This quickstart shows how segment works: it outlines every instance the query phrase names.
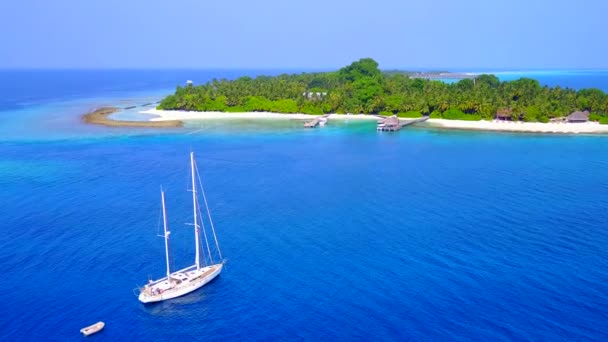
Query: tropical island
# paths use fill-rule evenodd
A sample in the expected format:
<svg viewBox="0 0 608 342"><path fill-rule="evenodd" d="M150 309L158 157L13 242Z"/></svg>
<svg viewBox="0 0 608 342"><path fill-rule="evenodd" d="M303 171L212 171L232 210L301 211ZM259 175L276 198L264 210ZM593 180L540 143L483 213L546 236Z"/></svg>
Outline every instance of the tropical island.
<svg viewBox="0 0 608 342"><path fill-rule="evenodd" d="M178 87L175 93L164 98L157 108L161 110L228 112L260 112L318 114L335 113L357 113L404 117L419 117L428 115L432 118L454 120L503 120L547 123L552 119L565 118L573 112L587 112L589 120L608 124L608 95L599 89L582 89L577 91L567 88L541 86L537 80L526 78L502 82L494 75L481 74L474 78L466 78L452 84L393 72L383 73L374 59L364 58L335 72L286 74L273 77L263 76L254 78L244 77L233 80L213 80L203 85Z"/></svg>
<svg viewBox="0 0 608 342"><path fill-rule="evenodd" d="M551 133L608 133L608 95L599 89L576 89L542 86L537 80L526 78L510 81L500 81L495 75L483 74L479 75L461 74L467 76L456 82L448 83L435 78L447 75L454 77L461 75L442 71L421 73L394 70L382 71L374 59L364 58L334 72L284 74L276 76L242 77L232 80L216 79L201 85L193 85L190 81L184 86L178 86L174 94L166 96L156 108L140 111L153 117L146 121L125 121L112 119L111 115L115 110L102 109L84 115L85 122L109 126L150 127L180 127L184 121L215 119L297 119L306 120L323 115L333 119L361 119L376 120L383 117L388 118L396 125L409 118L424 118L424 125L453 129Z"/></svg>

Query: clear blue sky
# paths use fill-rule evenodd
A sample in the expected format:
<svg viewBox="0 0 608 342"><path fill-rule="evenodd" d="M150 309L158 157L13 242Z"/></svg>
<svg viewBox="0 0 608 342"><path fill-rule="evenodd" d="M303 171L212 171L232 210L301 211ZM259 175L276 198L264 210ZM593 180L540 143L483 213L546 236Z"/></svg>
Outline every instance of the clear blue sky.
<svg viewBox="0 0 608 342"><path fill-rule="evenodd" d="M0 5L0 68L155 68L291 68L320 69L340 67L362 57L373 57L385 68L498 68L502 69L557 68L608 68L608 0L378 0L172 0L1 0Z"/></svg>

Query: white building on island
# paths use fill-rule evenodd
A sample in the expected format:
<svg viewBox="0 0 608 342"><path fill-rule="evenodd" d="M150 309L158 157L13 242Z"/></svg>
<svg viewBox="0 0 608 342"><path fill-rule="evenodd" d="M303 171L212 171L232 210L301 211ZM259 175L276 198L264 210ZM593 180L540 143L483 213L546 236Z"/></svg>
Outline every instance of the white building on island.
<svg viewBox="0 0 608 342"><path fill-rule="evenodd" d="M304 92L302 95L310 100L319 100L326 96L327 94L327 92Z"/></svg>

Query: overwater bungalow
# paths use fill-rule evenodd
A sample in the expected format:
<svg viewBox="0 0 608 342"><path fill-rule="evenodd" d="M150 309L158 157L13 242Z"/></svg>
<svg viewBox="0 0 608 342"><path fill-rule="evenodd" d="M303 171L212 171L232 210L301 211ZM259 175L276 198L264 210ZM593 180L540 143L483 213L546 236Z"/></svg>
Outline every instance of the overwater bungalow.
<svg viewBox="0 0 608 342"><path fill-rule="evenodd" d="M386 119L384 123L388 126L399 126L399 120L397 116L391 116Z"/></svg>
<svg viewBox="0 0 608 342"><path fill-rule="evenodd" d="M379 121L377 128L377 130L386 131L396 131L400 129L401 128L401 124L397 116L391 116Z"/></svg>
<svg viewBox="0 0 608 342"><path fill-rule="evenodd" d="M567 122L574 123L587 122L589 119L589 111L575 111L566 117Z"/></svg>

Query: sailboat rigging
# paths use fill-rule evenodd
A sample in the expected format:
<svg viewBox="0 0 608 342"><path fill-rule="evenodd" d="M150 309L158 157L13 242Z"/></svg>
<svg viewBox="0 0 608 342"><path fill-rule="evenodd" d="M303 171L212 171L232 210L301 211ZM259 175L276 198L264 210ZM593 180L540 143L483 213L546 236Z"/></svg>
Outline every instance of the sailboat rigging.
<svg viewBox="0 0 608 342"><path fill-rule="evenodd" d="M195 250L195 264L172 273L170 268L169 247L169 240L170 232L168 224L165 201L165 193L161 189L161 198L165 246L166 268L166 277L156 280L151 280L144 287L139 289L140 293L138 299L143 303L150 303L162 301L184 295L194 291L208 283L220 274L223 268L224 261L222 257L217 238L210 211L208 206L204 188L200 179L194 158L194 153L190 154L192 189L193 213L194 224ZM204 223L203 217L199 217L200 213L200 208L197 193L197 180L200 185L207 216L215 244L216 251L220 260L218 263L214 263L207 233ZM200 231L202 230L209 259L207 264L203 255L203 264L201 266L200 241Z"/></svg>

